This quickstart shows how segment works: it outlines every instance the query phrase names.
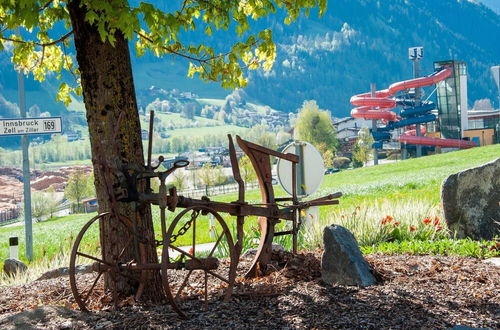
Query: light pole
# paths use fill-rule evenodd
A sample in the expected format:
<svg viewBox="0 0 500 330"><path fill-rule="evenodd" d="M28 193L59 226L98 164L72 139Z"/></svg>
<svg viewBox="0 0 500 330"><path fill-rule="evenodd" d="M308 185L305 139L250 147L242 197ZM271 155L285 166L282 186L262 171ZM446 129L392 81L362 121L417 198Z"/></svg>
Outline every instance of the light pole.
<svg viewBox="0 0 500 330"><path fill-rule="evenodd" d="M423 47L413 47L409 49L409 59L413 61L413 74L414 78L418 78L420 75L420 68L419 63L423 56ZM421 103L421 87L414 87L414 107L418 107ZM416 157L422 157L422 149L421 145L416 145ZM420 123L415 124L416 132L416 136L421 136Z"/></svg>
<svg viewBox="0 0 500 330"><path fill-rule="evenodd" d="M374 165L378 165L378 151L377 147L374 147L373 150ZM376 87L375 83L371 83L370 85L371 91L371 96L373 99L376 95ZM377 121L378 120L374 119L372 121L372 132L377 132Z"/></svg>

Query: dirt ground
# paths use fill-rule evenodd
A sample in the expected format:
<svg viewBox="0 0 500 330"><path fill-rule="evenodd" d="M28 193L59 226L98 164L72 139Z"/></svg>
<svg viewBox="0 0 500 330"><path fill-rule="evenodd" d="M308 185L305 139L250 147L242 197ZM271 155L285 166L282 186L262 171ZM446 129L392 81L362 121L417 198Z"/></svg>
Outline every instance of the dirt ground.
<svg viewBox="0 0 500 330"><path fill-rule="evenodd" d="M82 171L88 175L92 172L92 166L68 166L66 167L62 167L56 170L45 171L39 170L31 170L31 185L32 191L46 191L50 186L54 188L56 192L63 192L66 186L67 180L72 173L78 170ZM0 167L0 211L14 208L23 200L23 195L22 170L19 168L7 166L5 167Z"/></svg>
<svg viewBox="0 0 500 330"><path fill-rule="evenodd" d="M376 329L385 328L418 329L451 328L457 325L480 328L500 329L500 268L472 258L395 255L397 256L369 255L367 259L381 283L365 288L325 285L320 278L320 251L296 256L281 254L273 266L274 270L267 276L248 281L240 280L231 300L225 304L217 295L212 296L206 306L202 300L192 300L182 306L189 311L189 319L183 321L167 304L155 306L144 303L137 303L115 310L108 306L97 312L83 313L79 311L72 296L67 277L33 282L22 286L0 288L0 329L26 328L49 329L112 328L174 328L185 329L214 328L311 328L315 329L336 328L363 328ZM248 266L249 260L240 261L242 268Z"/></svg>

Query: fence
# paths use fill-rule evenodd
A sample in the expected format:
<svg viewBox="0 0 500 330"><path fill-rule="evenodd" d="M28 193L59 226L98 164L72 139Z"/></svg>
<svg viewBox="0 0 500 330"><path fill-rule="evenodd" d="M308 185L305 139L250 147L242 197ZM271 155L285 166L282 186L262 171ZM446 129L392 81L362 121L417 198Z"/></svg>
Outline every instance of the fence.
<svg viewBox="0 0 500 330"><path fill-rule="evenodd" d="M21 209L19 207L15 208L16 207L0 211L0 224L4 223L17 218L19 217L21 213Z"/></svg>
<svg viewBox="0 0 500 330"><path fill-rule="evenodd" d="M213 196L236 192L238 191L238 184L225 184L227 185L210 186L206 186L202 188L192 189L187 189L178 191L178 195L181 195L185 197L195 198L203 196ZM258 182L254 182L252 183L245 183L245 190L258 188Z"/></svg>

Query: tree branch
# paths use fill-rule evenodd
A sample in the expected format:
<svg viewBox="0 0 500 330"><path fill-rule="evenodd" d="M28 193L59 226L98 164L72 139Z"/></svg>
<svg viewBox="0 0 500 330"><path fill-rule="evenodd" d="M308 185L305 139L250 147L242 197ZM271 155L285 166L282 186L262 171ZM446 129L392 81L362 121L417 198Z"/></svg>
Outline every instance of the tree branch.
<svg viewBox="0 0 500 330"><path fill-rule="evenodd" d="M66 47L63 42L62 46L64 54L63 59L64 63L66 60L67 53L66 51ZM78 78L75 72L71 69L69 70L75 80L75 81L78 85ZM64 68L64 64L63 62L63 66Z"/></svg>
<svg viewBox="0 0 500 330"><path fill-rule="evenodd" d="M228 54L220 54L216 56L214 56L210 58L205 59L199 58L184 54L180 52L174 50L169 47L165 46L158 46L161 48L165 50L169 53L174 54L187 59L201 63L205 63L213 59L225 56ZM143 34L138 31L135 31L136 34L143 39L153 44L154 42L151 38Z"/></svg>
<svg viewBox="0 0 500 330"><path fill-rule="evenodd" d="M41 7L40 7L39 11L43 11L45 9L50 6L50 5L53 1L54 0L50 0L48 1Z"/></svg>
<svg viewBox="0 0 500 330"><path fill-rule="evenodd" d="M212 60L219 58L224 57L230 54L231 52L229 51L225 53L220 54L206 58L200 58L184 54L180 52L174 50L169 47L165 46L158 46L161 48L165 50L169 53L197 62L202 63L207 63ZM138 31L134 31L138 36L147 41L151 43L155 42L149 37L143 34ZM252 47L255 46L257 43L256 41L250 45L248 46Z"/></svg>
<svg viewBox="0 0 500 330"><path fill-rule="evenodd" d="M10 41L15 43L19 43L28 44L30 43L36 46L45 47L54 45L59 43L62 42L68 38L73 34L73 30L71 30L60 38L56 40L46 43L42 43L31 41L27 41L14 39L7 37L0 37L0 39L7 41Z"/></svg>

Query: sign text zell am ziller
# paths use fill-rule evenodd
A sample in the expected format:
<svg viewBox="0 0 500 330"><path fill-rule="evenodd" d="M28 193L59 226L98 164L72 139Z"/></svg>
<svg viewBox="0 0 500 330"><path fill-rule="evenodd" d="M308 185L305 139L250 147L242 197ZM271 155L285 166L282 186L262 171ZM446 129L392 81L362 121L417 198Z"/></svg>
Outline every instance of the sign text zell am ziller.
<svg viewBox="0 0 500 330"><path fill-rule="evenodd" d="M37 134L43 134L62 133L62 124L61 117L42 117L40 118L28 118L6 119L0 119L0 135L14 135Z"/></svg>

